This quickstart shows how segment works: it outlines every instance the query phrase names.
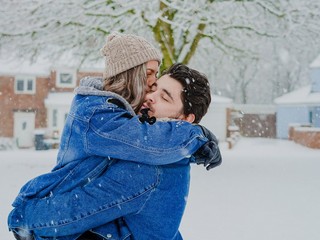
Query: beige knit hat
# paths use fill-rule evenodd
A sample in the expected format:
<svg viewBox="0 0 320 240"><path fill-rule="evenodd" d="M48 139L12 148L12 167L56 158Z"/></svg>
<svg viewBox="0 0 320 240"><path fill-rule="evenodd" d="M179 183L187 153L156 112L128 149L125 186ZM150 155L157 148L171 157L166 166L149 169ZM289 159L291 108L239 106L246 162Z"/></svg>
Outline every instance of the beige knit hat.
<svg viewBox="0 0 320 240"><path fill-rule="evenodd" d="M101 50L102 54L106 57L105 61L105 65L104 78L109 78L114 76L120 73L128 70L134 67L142 64L152 60L155 60L161 63L161 55L159 51L143 38L139 36L128 34L121 34L116 32L110 34L107 38L106 44L104 46Z"/></svg>

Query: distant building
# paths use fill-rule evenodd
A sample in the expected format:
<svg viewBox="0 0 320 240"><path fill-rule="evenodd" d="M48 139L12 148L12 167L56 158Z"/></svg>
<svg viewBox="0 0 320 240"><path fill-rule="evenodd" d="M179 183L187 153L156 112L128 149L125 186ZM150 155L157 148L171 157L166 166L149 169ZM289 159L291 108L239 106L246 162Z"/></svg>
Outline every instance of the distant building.
<svg viewBox="0 0 320 240"><path fill-rule="evenodd" d="M239 131L241 136L248 137L257 137L272 138L276 138L276 110L274 105L258 104L235 104L231 110L230 115L231 125L233 124L239 127Z"/></svg>
<svg viewBox="0 0 320 240"><path fill-rule="evenodd" d="M59 139L74 95L73 90L79 83L80 79L86 76L96 76L102 75L102 69L82 69L78 70L71 67L59 66L51 67L49 63L25 64L8 63L0 60L0 139L12 139L17 147L22 148L26 148L33 147L35 142L35 135L42 134L48 141L51 139ZM213 95L211 105L207 115L203 119L202 123L215 133L220 140L225 141L227 134L227 108L230 108L232 104L232 99L219 96Z"/></svg>
<svg viewBox="0 0 320 240"><path fill-rule="evenodd" d="M227 109L231 108L233 103L232 99L215 95L212 95L212 102L208 110L208 112L203 118L200 123L209 129L214 132L214 133L220 141L225 141L227 136Z"/></svg>
<svg viewBox="0 0 320 240"><path fill-rule="evenodd" d="M277 138L285 139L289 138L289 128L292 126L306 126L316 128L315 131L320 128L320 55L310 66L310 72L311 84L295 91L294 91L275 99L274 103L276 104L277 108Z"/></svg>
<svg viewBox="0 0 320 240"><path fill-rule="evenodd" d="M102 75L102 69L82 69L78 70L71 67L50 67L50 65L32 64L34 65L9 63L2 61L0 65L0 138L9 138L13 139L15 145L21 148L33 147L35 133L41 131L49 138L59 138L68 112L72 101L74 88L79 84L80 79L85 76Z"/></svg>

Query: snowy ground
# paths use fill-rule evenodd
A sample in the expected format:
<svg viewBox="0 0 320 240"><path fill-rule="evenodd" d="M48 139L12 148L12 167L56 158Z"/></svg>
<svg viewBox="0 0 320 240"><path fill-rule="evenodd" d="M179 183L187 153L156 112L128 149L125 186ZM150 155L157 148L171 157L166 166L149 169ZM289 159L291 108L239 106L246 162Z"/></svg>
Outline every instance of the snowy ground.
<svg viewBox="0 0 320 240"><path fill-rule="evenodd" d="M241 139L234 149L228 150L223 143L221 147L224 160L223 165L212 171L207 172L200 166L194 166L192 170L191 190L187 207L181 227L181 232L186 240L303 240L320 240L320 150L309 149L289 141L249 138ZM6 218L11 208L10 205L22 184L28 179L51 169L55 161L56 151L52 150L48 151L17 150L13 151L0 151L0 182L1 186L0 199L0 240L9 240L13 239L6 226Z"/></svg>

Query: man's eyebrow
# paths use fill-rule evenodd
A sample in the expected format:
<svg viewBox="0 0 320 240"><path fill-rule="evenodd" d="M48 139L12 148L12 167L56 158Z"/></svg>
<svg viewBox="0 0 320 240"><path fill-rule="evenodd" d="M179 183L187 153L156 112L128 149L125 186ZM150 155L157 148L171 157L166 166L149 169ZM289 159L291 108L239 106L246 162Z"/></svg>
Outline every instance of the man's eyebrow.
<svg viewBox="0 0 320 240"><path fill-rule="evenodd" d="M173 102L174 100L171 94L168 90L164 89L161 90L166 93L170 98Z"/></svg>

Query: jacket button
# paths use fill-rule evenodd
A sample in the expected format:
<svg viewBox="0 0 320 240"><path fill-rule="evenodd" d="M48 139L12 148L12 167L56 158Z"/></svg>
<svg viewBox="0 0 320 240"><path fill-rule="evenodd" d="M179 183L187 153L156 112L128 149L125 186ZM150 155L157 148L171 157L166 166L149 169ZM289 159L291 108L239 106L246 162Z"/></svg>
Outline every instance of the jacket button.
<svg viewBox="0 0 320 240"><path fill-rule="evenodd" d="M112 234L107 234L106 238L107 236L107 240L108 239L112 238Z"/></svg>

